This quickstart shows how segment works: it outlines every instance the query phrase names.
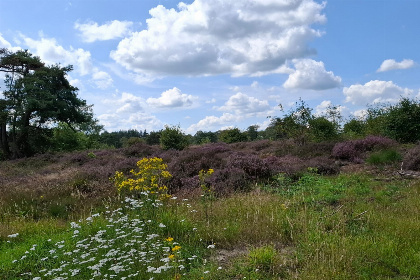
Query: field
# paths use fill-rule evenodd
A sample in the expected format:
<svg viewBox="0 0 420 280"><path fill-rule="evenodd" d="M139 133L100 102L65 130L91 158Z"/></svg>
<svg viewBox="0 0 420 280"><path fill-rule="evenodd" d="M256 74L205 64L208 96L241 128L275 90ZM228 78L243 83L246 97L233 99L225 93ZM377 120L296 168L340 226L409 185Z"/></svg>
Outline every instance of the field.
<svg viewBox="0 0 420 280"><path fill-rule="evenodd" d="M397 172L403 160L406 166L417 148L386 143L369 138L352 153L332 143L308 143L302 146L286 141L262 141L232 144L212 144L190 147L183 151L163 151L157 147L139 143L127 148L38 155L32 158L0 162L0 279L306 279L420 279L420 205L419 201L420 183L416 179L402 178Z"/></svg>

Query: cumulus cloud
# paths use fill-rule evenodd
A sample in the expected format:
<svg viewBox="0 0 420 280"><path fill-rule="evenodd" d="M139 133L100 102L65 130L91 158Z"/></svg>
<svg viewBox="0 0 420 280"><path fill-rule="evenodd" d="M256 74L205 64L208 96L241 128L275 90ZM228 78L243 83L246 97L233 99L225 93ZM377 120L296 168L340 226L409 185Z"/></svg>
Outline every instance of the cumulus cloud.
<svg viewBox="0 0 420 280"><path fill-rule="evenodd" d="M218 110L228 112L234 112L236 115L253 114L255 115L256 113L265 112L270 109L269 104L267 100L260 100L254 97L249 96L240 92L239 92L234 95L230 97L228 101L222 106L218 108Z"/></svg>
<svg viewBox="0 0 420 280"><path fill-rule="evenodd" d="M223 113L223 115L219 117L213 116L207 116L203 119L187 128L187 133L191 133L193 134L197 131L202 130L206 131L213 130L217 130L224 126L230 125L233 123L243 120L243 117L229 113Z"/></svg>
<svg viewBox="0 0 420 280"><path fill-rule="evenodd" d="M111 105L115 105L119 108L116 109L116 113L134 113L139 111L143 111L144 99L140 97L138 97L130 93L124 92L123 92L120 97L119 99L108 99L104 100L104 103L107 104Z"/></svg>
<svg viewBox="0 0 420 280"><path fill-rule="evenodd" d="M324 62L319 61L319 62L309 59L300 59L298 60L293 60L294 65L296 70L288 76L289 77L283 85L286 89L301 89L324 90L339 87L341 84L341 79L339 76L335 76L333 72L325 70Z"/></svg>
<svg viewBox="0 0 420 280"><path fill-rule="evenodd" d="M383 61L380 67L377 71L378 72L383 72L392 70L403 69L407 69L413 67L415 64L413 60L409 59L405 59L400 62L397 62L393 59L388 59Z"/></svg>
<svg viewBox="0 0 420 280"><path fill-rule="evenodd" d="M113 84L113 80L111 76L106 72L102 71L100 71L96 69L94 73L92 75L92 80L93 82L96 86L97 87L101 89L105 89L110 88Z"/></svg>
<svg viewBox="0 0 420 280"><path fill-rule="evenodd" d="M179 89L175 87L173 88L168 90L162 93L160 97L158 98L148 98L146 102L151 106L163 108L191 107L193 104L197 99L197 97L196 97L182 93L180 89Z"/></svg>
<svg viewBox="0 0 420 280"><path fill-rule="evenodd" d="M140 112L129 115L131 116L127 117L120 114L115 113L109 114L103 114L98 116L99 123L102 124L107 131L115 131L122 130L135 129L139 131L147 130L148 131L155 131L162 128L163 124L156 116L141 112Z"/></svg>
<svg viewBox="0 0 420 280"><path fill-rule="evenodd" d="M92 70L91 55L89 51L86 51L80 48L75 49L70 46L70 48L66 49L62 46L58 44L54 38L41 38L40 40L36 40L22 35L22 38L33 54L39 56L45 63L49 64L53 64L60 63L64 65L70 64L75 66L75 70L79 72L81 75L85 75L90 74Z"/></svg>
<svg viewBox="0 0 420 280"><path fill-rule="evenodd" d="M343 92L346 97L346 102L349 102L355 105L364 105L372 103L389 102L395 102L402 96L407 96L413 94L414 90L406 88L402 88L390 81L371 80L373 81L368 82L363 85L360 84L352 85L343 89Z"/></svg>
<svg viewBox="0 0 420 280"><path fill-rule="evenodd" d="M108 22L102 25L98 25L98 23L94 22L81 23L77 22L75 23L74 28L80 31L81 33L82 40L89 43L97 41L112 40L112 39L121 38L129 34L133 25L133 22L127 21L123 21L113 20L115 21Z"/></svg>
<svg viewBox="0 0 420 280"><path fill-rule="evenodd" d="M309 41L323 34L310 26L316 23L324 23L326 19L322 12L326 3L318 3L313 0L285 1L250 0L236 1L216 0L212 1L202 0L196 0L190 4L180 3L177 9L167 9L161 5L149 10L151 16L147 21L147 28L139 32L134 32L128 37L122 40L115 51L111 52L111 57L118 63L130 70L150 76L185 75L212 75L224 73L229 73L234 76L249 75L261 75L286 71L284 65L287 60L304 57L315 52L308 45Z"/></svg>

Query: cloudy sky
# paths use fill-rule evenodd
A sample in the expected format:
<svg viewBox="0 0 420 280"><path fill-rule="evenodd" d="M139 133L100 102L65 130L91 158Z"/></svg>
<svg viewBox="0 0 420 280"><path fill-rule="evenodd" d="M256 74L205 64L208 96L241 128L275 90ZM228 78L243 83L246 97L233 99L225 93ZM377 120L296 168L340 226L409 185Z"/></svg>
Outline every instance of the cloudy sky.
<svg viewBox="0 0 420 280"><path fill-rule="evenodd" d="M74 65L74 70L69 77L70 82L79 88L79 96L94 106L95 115L108 131L133 129L160 130L166 125L180 125L185 132L193 134L198 130L213 131L230 127L246 128L257 123L263 129L269 122L268 116L280 116L279 103L287 112L300 97L317 113L322 113L328 105L340 105L344 115L360 115L368 104L379 102L394 102L402 96L418 97L420 86L420 53L419 49L420 31L420 1L416 0L214 0L177 1L163 0L0 0L0 46L12 50L27 49L48 64Z"/></svg>

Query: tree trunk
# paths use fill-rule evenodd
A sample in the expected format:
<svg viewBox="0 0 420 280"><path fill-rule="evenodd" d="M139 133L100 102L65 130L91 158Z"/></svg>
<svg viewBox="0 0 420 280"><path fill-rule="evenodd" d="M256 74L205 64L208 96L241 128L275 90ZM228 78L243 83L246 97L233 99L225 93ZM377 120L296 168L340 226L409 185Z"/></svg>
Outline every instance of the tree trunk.
<svg viewBox="0 0 420 280"><path fill-rule="evenodd" d="M10 157L9 142L8 144L7 134L6 123L1 123L0 126L0 142L1 148L3 155L4 158L7 159Z"/></svg>

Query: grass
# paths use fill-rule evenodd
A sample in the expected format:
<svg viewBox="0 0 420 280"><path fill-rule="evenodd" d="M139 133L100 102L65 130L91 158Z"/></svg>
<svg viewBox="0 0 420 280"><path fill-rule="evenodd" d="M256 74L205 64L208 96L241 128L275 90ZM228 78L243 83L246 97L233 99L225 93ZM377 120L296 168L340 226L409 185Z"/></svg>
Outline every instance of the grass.
<svg viewBox="0 0 420 280"><path fill-rule="evenodd" d="M402 180L378 181L365 174L353 174L325 177L309 171L295 181L280 174L268 182L257 184L251 192L234 194L228 197L212 198L204 203L202 198L176 198L156 207L144 200L120 199L115 197L87 206L84 198L73 195L65 189L40 196L34 194L30 196L6 195L0 201L0 263L0 279L152 279L274 279L420 279L420 225L419 182Z"/></svg>

